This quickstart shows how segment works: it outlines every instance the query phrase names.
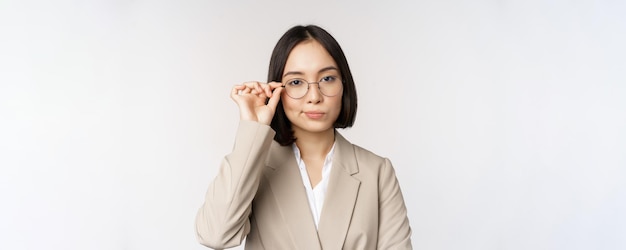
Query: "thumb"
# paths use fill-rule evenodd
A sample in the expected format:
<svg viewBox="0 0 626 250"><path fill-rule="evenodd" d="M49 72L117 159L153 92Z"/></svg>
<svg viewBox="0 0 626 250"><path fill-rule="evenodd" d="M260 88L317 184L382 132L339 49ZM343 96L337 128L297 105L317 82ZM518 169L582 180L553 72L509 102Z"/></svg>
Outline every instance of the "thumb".
<svg viewBox="0 0 626 250"><path fill-rule="evenodd" d="M279 87L274 90L271 97L270 98L267 105L273 110L275 110L280 99L283 88L281 87Z"/></svg>

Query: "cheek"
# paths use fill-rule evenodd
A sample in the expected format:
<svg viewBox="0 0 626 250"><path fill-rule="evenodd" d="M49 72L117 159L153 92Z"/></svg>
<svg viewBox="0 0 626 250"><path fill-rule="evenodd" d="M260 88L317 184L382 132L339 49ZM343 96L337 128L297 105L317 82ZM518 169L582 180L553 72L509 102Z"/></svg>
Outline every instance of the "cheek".
<svg viewBox="0 0 626 250"><path fill-rule="evenodd" d="M282 102L281 102L284 109L287 110L290 106L289 102L291 101L287 99L289 98L285 98L284 94L282 97Z"/></svg>
<svg viewBox="0 0 626 250"><path fill-rule="evenodd" d="M335 114L335 116L338 116L341 111L342 107L342 101L340 97L338 100L334 100L332 104L332 108Z"/></svg>
<svg viewBox="0 0 626 250"><path fill-rule="evenodd" d="M295 102L289 98L284 98L282 101L283 108L286 114L289 116L293 113L297 106Z"/></svg>

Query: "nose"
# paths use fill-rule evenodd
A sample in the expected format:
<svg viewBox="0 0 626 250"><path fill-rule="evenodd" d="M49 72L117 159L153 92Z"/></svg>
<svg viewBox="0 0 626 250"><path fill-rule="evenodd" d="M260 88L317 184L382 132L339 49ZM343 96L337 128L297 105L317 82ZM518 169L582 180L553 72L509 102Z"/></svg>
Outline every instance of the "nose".
<svg viewBox="0 0 626 250"><path fill-rule="evenodd" d="M321 91L319 87L319 83L317 82L312 82L308 84L308 90L306 95L308 104L309 103L317 103L321 102L322 96ZM317 86L312 86L313 84Z"/></svg>

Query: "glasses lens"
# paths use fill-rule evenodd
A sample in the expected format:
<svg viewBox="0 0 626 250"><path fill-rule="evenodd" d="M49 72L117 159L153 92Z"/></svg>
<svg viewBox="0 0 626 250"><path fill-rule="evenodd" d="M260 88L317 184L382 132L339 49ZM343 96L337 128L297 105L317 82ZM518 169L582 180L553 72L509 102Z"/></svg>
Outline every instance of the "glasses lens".
<svg viewBox="0 0 626 250"><path fill-rule="evenodd" d="M327 79L323 79L319 82L309 83L302 79L293 79L288 81L284 83L285 89L287 93L290 97L295 99L299 99L305 96L309 89L311 84L317 84L320 91L322 95L330 97L335 96L341 93L342 89L342 82L335 77Z"/></svg>
<svg viewBox="0 0 626 250"><path fill-rule="evenodd" d="M330 97L338 95L341 92L342 88L342 83L339 79L334 78L329 80L319 82L319 87L322 94Z"/></svg>
<svg viewBox="0 0 626 250"><path fill-rule="evenodd" d="M307 92L308 88L308 84L306 81L299 79L295 79L289 81L285 83L285 88L287 92L288 95L293 98L296 99L302 98Z"/></svg>

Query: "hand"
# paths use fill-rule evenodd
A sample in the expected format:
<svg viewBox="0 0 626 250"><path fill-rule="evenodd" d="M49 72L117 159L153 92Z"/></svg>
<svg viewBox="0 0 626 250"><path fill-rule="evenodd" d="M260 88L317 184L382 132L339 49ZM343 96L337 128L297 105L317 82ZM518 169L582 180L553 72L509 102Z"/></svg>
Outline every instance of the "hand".
<svg viewBox="0 0 626 250"><path fill-rule="evenodd" d="M241 120L255 121L269 126L274 115L283 88L281 83L275 82L268 83L252 82L247 82L240 85L235 85L232 90L231 97L237 104L239 108Z"/></svg>

